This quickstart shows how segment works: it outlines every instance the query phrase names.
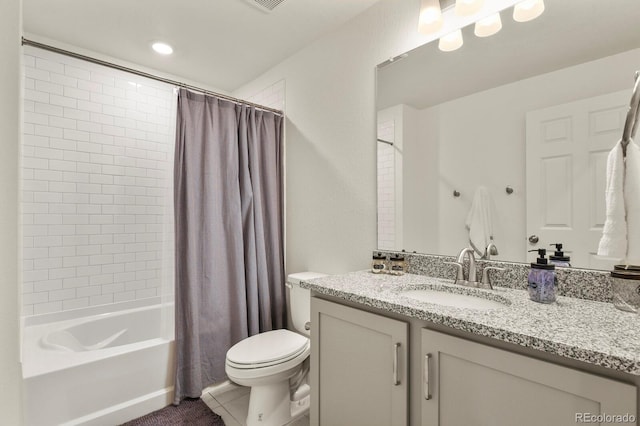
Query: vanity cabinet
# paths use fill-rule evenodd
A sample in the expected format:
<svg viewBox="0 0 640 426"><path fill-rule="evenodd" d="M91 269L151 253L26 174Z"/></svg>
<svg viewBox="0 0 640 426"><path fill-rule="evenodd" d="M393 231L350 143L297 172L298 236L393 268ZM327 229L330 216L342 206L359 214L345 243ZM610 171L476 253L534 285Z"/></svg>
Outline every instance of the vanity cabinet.
<svg viewBox="0 0 640 426"><path fill-rule="evenodd" d="M412 371L411 375L422 374L422 426L432 426L488 425L495 426L529 426L550 425L559 426L589 423L581 413L590 415L607 414L627 414L635 417L632 422L616 422L635 425L636 405L636 390L634 386L577 370L528 357L423 328L422 333L422 365Z"/></svg>
<svg viewBox="0 0 640 426"><path fill-rule="evenodd" d="M406 426L408 419L407 413L408 323L319 299L314 297L311 306L311 408L311 424L331 426L345 425L354 426Z"/></svg>
<svg viewBox="0 0 640 426"><path fill-rule="evenodd" d="M636 378L562 359L557 360L527 348L505 346L500 342L447 328L421 320L362 306L354 303L315 295L311 304L311 426L537 426L544 425L561 426L585 423L637 425L638 401ZM598 422L598 415L626 415L625 419L610 417Z"/></svg>

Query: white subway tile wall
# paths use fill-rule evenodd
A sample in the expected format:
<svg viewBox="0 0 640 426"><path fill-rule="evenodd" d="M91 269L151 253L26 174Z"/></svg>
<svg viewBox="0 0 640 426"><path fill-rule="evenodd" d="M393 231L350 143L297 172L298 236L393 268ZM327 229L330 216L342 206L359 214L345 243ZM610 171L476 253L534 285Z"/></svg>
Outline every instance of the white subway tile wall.
<svg viewBox="0 0 640 426"><path fill-rule="evenodd" d="M377 184L378 198L378 248L392 250L396 249L395 244L395 166L394 147L388 144L379 142L377 152L377 172L378 180ZM395 141L395 131L394 122L393 120L378 123L377 138L391 142Z"/></svg>
<svg viewBox="0 0 640 426"><path fill-rule="evenodd" d="M171 285L163 285L163 277L172 278L173 241L172 180L176 98L173 86L31 47L26 47L24 57L24 131L22 159L23 187L22 202L23 252L23 315L33 315L170 294L173 290Z"/></svg>
<svg viewBox="0 0 640 426"><path fill-rule="evenodd" d="M285 110L285 80L281 80L253 95L247 99L250 102L271 108L283 111Z"/></svg>

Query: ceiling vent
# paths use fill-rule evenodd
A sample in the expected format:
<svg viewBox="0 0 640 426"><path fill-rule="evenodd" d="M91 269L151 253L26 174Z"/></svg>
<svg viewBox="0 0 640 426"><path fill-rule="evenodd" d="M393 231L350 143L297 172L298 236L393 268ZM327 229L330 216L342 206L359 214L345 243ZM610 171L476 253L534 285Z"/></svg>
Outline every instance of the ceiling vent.
<svg viewBox="0 0 640 426"><path fill-rule="evenodd" d="M263 11L268 13L278 6L285 1L283 0L245 0L249 3L253 5Z"/></svg>

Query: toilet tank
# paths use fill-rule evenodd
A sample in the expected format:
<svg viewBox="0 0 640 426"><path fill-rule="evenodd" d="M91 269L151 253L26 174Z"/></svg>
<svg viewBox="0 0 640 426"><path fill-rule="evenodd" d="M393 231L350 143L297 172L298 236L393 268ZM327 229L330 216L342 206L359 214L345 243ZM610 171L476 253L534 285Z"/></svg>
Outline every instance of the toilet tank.
<svg viewBox="0 0 640 426"><path fill-rule="evenodd" d="M327 276L327 274L312 272L303 272L288 275L287 282L290 292L290 310L293 326L296 331L307 336L310 334L305 328L306 323L310 321L310 290L301 288L300 285L300 281L304 281L315 278Z"/></svg>

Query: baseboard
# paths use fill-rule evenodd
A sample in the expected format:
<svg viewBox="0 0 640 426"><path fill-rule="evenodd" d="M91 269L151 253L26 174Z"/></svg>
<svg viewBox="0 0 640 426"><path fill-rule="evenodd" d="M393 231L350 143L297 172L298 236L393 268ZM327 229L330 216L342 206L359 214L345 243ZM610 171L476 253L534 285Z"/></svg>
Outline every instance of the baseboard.
<svg viewBox="0 0 640 426"><path fill-rule="evenodd" d="M168 406L173 402L174 391L174 387L169 387L126 402L109 407L81 417L65 423L61 426L85 425L92 426L102 426L108 424L114 425L123 423Z"/></svg>

